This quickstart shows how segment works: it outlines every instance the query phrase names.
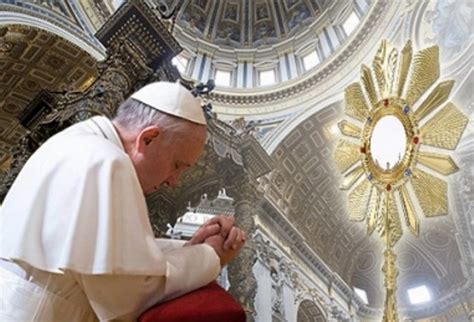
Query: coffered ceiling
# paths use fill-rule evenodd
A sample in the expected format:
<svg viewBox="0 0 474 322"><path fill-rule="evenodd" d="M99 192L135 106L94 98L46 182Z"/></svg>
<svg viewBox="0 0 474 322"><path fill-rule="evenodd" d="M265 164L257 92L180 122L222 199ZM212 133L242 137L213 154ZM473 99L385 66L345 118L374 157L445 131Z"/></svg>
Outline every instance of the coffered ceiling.
<svg viewBox="0 0 474 322"><path fill-rule="evenodd" d="M0 156L0 160L5 160L11 148L25 133L26 129L19 124L19 117L26 107L42 88L53 92L60 92L68 90L81 90L95 79L96 72L95 67L96 60L79 48L68 41L49 32L28 26L11 25L0 27Z"/></svg>

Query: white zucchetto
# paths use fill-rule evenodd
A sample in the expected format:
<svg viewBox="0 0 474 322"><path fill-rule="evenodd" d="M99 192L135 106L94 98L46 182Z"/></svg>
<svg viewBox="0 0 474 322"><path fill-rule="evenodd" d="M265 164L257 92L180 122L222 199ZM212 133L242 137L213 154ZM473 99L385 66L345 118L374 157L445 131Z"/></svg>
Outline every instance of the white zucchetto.
<svg viewBox="0 0 474 322"><path fill-rule="evenodd" d="M189 91L179 83L163 82L156 82L147 85L135 92L130 97L145 104L159 111L184 119L188 120L194 123L206 125L206 120L199 99L193 96L190 91Z"/></svg>

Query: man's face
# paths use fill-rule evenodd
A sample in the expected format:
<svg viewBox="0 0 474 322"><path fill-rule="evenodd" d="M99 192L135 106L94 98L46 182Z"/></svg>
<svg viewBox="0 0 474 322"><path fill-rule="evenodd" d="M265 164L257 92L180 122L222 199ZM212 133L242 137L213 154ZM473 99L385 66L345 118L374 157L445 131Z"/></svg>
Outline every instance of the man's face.
<svg viewBox="0 0 474 322"><path fill-rule="evenodd" d="M162 131L143 138L142 148L138 150L136 155L132 159L144 194L147 195L157 190L163 185L173 187L178 183L179 179L183 172L196 163L203 150L206 133L206 128L203 126L191 126L190 130L179 134L175 133L171 134Z"/></svg>

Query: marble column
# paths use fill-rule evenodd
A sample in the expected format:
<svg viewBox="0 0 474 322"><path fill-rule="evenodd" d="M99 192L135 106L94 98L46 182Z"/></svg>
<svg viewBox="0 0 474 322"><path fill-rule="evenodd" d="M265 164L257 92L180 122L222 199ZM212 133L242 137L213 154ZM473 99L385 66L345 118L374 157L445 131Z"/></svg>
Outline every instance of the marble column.
<svg viewBox="0 0 474 322"><path fill-rule="evenodd" d="M254 179L249 176L242 168L227 164L221 168L226 168L225 185L229 195L234 199L236 225L245 231L248 237L245 245L241 250L238 256L229 266L230 292L243 306L247 313L247 321L251 322L255 321L255 301L257 286L257 282L253 272L253 268L257 259L255 243L250 239L255 229L255 225L254 218L257 214L256 209L259 197ZM236 171L228 171L232 167Z"/></svg>

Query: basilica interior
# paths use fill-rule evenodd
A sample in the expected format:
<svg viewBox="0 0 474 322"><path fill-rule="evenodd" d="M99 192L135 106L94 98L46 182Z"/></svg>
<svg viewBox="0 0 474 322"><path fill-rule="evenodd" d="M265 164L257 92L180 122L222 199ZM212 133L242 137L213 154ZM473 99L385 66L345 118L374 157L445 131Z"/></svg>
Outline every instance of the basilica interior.
<svg viewBox="0 0 474 322"><path fill-rule="evenodd" d="M384 244L379 232L369 234L366 220L353 215L350 185L361 179L362 170L348 186L339 166L337 149L339 140L349 131L346 96L348 87L361 79L361 65L370 66L383 39L400 51L410 41L414 53L434 45L439 47L439 81L454 80L449 99L468 120L459 131L455 147L442 151L453 159L458 170L436 179L447 183L445 194L415 201L414 208L422 209L444 197L447 206L435 216L418 212L416 234L403 222L396 250L398 275L395 293L399 321L474 321L474 103L471 96L474 85L474 42L473 23L474 3L470 0L86 0L0 0L0 203L23 164L39 145L62 128L94 115L112 116L116 107L138 88L155 80L178 81L206 89L201 97L209 115L206 148L197 165L185 173L178 187L162 189L147 198L152 226L158 237L171 236L169 229L189 210L198 208L209 213L225 212L235 216L237 224L247 232L249 239L238 257L227 269L224 284L246 311L248 321L380 321L384 313ZM453 135L448 121L438 131L440 135ZM391 145L388 132L380 144Z"/></svg>

